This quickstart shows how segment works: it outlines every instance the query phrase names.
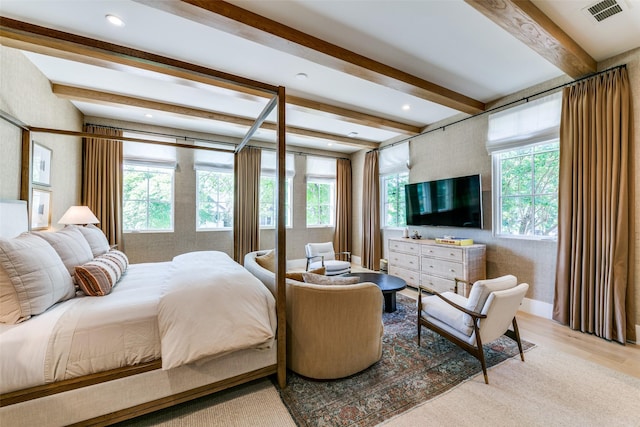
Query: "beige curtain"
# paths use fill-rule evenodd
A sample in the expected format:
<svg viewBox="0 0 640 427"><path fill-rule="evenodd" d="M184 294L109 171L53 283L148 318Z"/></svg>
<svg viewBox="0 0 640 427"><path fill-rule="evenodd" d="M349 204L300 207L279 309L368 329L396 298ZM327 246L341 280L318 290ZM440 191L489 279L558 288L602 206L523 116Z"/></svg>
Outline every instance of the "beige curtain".
<svg viewBox="0 0 640 427"><path fill-rule="evenodd" d="M369 269L375 270L379 270L379 263L381 255L380 208L379 167L379 151L371 151L366 154L365 159L363 179L362 221L363 225L362 240L363 238L362 259L362 266Z"/></svg>
<svg viewBox="0 0 640 427"><path fill-rule="evenodd" d="M624 344L626 339L625 297L631 278L629 274L631 261L629 257L631 240L630 207L630 182L631 116L630 91L626 69L618 68L564 89L560 135L559 227L555 297L553 315L554 319L575 329Z"/></svg>
<svg viewBox="0 0 640 427"><path fill-rule="evenodd" d="M337 159L336 164L337 169L336 178L336 225L334 239L334 250L337 252L351 251L351 232L352 210L352 201L351 197L352 187L352 180L351 161L348 159Z"/></svg>
<svg viewBox="0 0 640 427"><path fill-rule="evenodd" d="M88 206L100 221L98 225L103 231L112 245L118 245L118 250L124 250L124 244L122 232L122 178L123 144L120 139L105 139L83 138L82 204ZM90 133L112 136L116 138L122 137L122 130L91 125L85 125L85 132Z"/></svg>
<svg viewBox="0 0 640 427"><path fill-rule="evenodd" d="M261 166L261 149L246 147L235 155L234 162L235 185L234 200L234 258L238 263L243 264L244 256L248 253L259 249L259 193Z"/></svg>

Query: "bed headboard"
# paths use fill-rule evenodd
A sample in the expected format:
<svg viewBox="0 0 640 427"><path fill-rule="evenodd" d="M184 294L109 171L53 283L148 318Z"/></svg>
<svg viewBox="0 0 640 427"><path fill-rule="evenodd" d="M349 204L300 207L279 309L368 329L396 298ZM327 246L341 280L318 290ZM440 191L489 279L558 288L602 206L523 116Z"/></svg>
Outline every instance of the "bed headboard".
<svg viewBox="0 0 640 427"><path fill-rule="evenodd" d="M0 200L0 238L12 238L17 236L23 232L28 231L28 217L27 202L23 200Z"/></svg>

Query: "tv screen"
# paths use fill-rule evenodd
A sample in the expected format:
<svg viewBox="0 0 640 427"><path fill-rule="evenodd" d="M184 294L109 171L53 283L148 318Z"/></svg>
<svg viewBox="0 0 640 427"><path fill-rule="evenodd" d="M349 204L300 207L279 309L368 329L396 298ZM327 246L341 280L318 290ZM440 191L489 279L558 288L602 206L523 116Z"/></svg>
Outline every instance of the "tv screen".
<svg viewBox="0 0 640 427"><path fill-rule="evenodd" d="M406 207L406 215L407 225L418 225L482 228L482 203L480 174L462 177L451 178L405 185Z"/></svg>

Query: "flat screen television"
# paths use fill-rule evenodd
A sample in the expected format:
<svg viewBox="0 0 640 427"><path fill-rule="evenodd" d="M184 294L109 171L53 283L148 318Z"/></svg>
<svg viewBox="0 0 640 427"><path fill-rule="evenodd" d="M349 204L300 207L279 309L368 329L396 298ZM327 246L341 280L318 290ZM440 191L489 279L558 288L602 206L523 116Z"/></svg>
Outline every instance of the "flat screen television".
<svg viewBox="0 0 640 427"><path fill-rule="evenodd" d="M406 207L406 215L407 225L422 226L442 226L476 228L482 228L482 199L480 174L461 177L451 178L405 185Z"/></svg>

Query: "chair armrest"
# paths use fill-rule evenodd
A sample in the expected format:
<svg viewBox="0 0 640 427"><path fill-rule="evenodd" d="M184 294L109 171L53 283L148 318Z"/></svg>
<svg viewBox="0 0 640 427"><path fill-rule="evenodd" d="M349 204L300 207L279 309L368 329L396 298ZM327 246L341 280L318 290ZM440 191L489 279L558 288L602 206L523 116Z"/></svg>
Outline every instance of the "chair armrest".
<svg viewBox="0 0 640 427"><path fill-rule="evenodd" d="M420 313L422 309L422 291L424 291L434 295L446 302L446 303L472 317L474 321L474 323L476 319L480 319L488 317L484 314L472 311L453 302L442 295L438 292L429 288L419 285L418 292L419 290L418 301L418 313Z"/></svg>
<svg viewBox="0 0 640 427"><path fill-rule="evenodd" d="M454 290L454 291L457 295L458 291L458 283L464 283L464 284L469 286L470 288L472 285L473 284L466 280L458 278L454 278L455 283Z"/></svg>
<svg viewBox="0 0 640 427"><path fill-rule="evenodd" d="M307 261L306 262L306 271L310 270L309 269L310 261L315 258L321 258L322 265L324 268L324 256L322 255L318 255L314 256L306 256Z"/></svg>
<svg viewBox="0 0 640 427"><path fill-rule="evenodd" d="M455 303L438 293L434 294L448 304L457 309L472 317L474 320L479 319L486 318L487 316L488 315L484 314L470 310Z"/></svg>
<svg viewBox="0 0 640 427"><path fill-rule="evenodd" d="M342 252L335 252L335 255L346 255L348 261L350 262L351 260L351 252L349 251L344 251Z"/></svg>

